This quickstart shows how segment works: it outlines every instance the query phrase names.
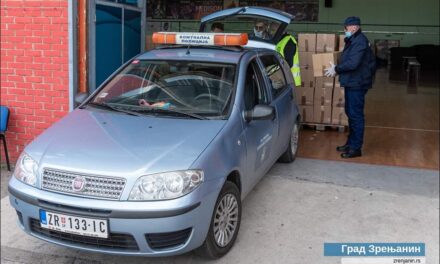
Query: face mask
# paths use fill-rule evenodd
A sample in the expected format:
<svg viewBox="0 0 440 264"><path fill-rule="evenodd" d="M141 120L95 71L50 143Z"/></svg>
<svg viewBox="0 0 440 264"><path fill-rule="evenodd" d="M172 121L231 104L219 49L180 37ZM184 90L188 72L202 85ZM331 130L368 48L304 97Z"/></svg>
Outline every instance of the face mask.
<svg viewBox="0 0 440 264"><path fill-rule="evenodd" d="M345 32L345 37L348 38L350 38L352 36L352 32L348 31Z"/></svg>
<svg viewBox="0 0 440 264"><path fill-rule="evenodd" d="M254 35L259 38L262 38L263 36L263 32L261 31L257 31L254 27Z"/></svg>

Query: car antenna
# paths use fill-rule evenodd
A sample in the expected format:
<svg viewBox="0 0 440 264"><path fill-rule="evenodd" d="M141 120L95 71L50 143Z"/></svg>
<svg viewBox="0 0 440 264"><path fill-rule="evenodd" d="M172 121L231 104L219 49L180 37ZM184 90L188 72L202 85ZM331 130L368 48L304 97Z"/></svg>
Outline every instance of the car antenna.
<svg viewBox="0 0 440 264"><path fill-rule="evenodd" d="M190 46L189 44L186 52L186 55L189 55L190 53Z"/></svg>

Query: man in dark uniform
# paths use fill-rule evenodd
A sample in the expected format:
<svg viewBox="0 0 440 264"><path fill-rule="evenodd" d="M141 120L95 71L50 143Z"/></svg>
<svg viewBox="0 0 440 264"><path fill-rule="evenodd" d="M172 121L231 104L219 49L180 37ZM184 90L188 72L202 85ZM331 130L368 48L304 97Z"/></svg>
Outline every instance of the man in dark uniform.
<svg viewBox="0 0 440 264"><path fill-rule="evenodd" d="M360 17L349 17L344 21L345 41L345 46L338 65L332 65L326 69L325 76L332 77L339 73L341 86L345 88L345 111L348 117L349 127L349 135L346 144L337 147L337 151L342 151L341 158L350 158L357 157L362 155L362 149L364 133L364 110L365 96L367 92L372 86L374 76L376 67L375 64L375 59L368 40L365 35L361 32L360 25Z"/></svg>

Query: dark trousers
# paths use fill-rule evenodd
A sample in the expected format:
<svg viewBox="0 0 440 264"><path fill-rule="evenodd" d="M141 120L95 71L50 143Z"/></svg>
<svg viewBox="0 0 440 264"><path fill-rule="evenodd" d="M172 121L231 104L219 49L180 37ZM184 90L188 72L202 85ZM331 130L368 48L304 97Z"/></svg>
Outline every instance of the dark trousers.
<svg viewBox="0 0 440 264"><path fill-rule="evenodd" d="M345 87L345 111L348 118L349 128L349 135L346 144L350 146L351 149L358 150L362 148L363 143L365 122L364 114L365 96L369 89L365 89L358 87Z"/></svg>

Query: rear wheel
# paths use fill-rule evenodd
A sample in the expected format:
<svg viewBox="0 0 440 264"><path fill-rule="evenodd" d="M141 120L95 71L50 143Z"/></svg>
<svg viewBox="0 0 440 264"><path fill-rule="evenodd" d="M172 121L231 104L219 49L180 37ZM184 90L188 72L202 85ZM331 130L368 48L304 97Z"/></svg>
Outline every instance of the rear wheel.
<svg viewBox="0 0 440 264"><path fill-rule="evenodd" d="M241 203L239 189L234 183L227 181L224 185L217 200L212 217L210 227L206 238L202 246L196 250L196 253L204 257L212 259L220 258L228 252L232 247L236 239L240 227L241 217Z"/></svg>
<svg viewBox="0 0 440 264"><path fill-rule="evenodd" d="M295 123L292 130L291 135L289 142L289 144L287 149L280 158L279 161L285 163L290 163L294 161L296 157L298 149L299 139L299 127L298 122L295 122Z"/></svg>

